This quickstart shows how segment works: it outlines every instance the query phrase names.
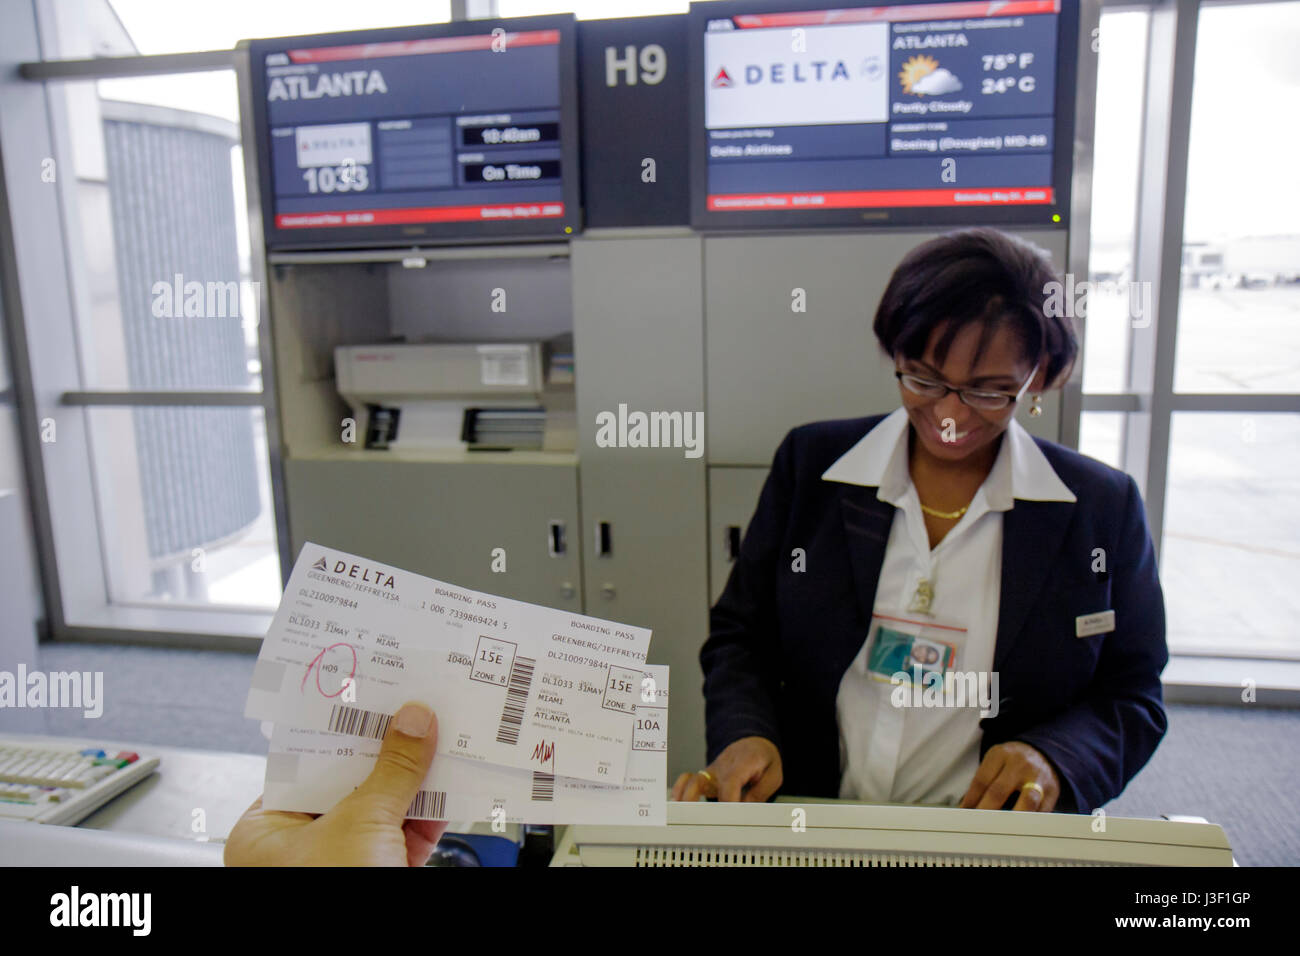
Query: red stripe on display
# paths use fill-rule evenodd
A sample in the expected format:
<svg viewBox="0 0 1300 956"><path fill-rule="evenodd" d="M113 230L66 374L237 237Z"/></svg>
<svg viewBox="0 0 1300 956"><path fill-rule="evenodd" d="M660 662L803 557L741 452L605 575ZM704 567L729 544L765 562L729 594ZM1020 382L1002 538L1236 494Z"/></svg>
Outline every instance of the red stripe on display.
<svg viewBox="0 0 1300 956"><path fill-rule="evenodd" d="M717 211L807 210L861 207L962 206L1025 204L1049 204L1054 202L1054 190L1046 187L977 187L965 189L815 191L756 194L709 195L708 210Z"/></svg>
<svg viewBox="0 0 1300 956"><path fill-rule="evenodd" d="M353 210L344 211L277 215L275 222L278 229L390 225L397 224L466 221L504 221L562 217L565 213L563 203L521 203L517 204L490 204L444 207L423 207L404 209Z"/></svg>

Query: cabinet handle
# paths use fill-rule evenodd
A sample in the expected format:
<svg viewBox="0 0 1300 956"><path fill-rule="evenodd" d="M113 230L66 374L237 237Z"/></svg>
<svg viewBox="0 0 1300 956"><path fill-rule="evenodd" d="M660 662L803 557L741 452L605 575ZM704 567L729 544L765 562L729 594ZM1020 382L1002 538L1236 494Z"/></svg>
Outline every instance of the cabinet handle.
<svg viewBox="0 0 1300 956"><path fill-rule="evenodd" d="M740 552L741 538L741 530L739 526L735 525L729 525L726 530L727 540L728 560L734 562L738 557Z"/></svg>
<svg viewBox="0 0 1300 956"><path fill-rule="evenodd" d="M565 581L560 586L561 595L565 598L573 598L577 592L574 583Z"/></svg>
<svg viewBox="0 0 1300 956"><path fill-rule="evenodd" d="M550 556L555 557L563 555L566 551L565 534L565 522L552 519L549 523L548 544L548 552Z"/></svg>
<svg viewBox="0 0 1300 956"><path fill-rule="evenodd" d="M596 553L598 557L609 557L612 551L611 524L605 520L598 523L596 531Z"/></svg>

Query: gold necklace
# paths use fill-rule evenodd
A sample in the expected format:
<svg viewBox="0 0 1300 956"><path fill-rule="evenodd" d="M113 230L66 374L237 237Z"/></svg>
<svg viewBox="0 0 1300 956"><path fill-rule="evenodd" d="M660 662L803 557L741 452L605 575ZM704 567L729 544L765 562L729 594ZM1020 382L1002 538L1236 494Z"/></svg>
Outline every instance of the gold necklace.
<svg viewBox="0 0 1300 956"><path fill-rule="evenodd" d="M923 512L927 514L938 518L947 520L958 519L965 514L969 506L964 506L957 510L952 512L944 512L933 509L921 503L920 506Z"/></svg>

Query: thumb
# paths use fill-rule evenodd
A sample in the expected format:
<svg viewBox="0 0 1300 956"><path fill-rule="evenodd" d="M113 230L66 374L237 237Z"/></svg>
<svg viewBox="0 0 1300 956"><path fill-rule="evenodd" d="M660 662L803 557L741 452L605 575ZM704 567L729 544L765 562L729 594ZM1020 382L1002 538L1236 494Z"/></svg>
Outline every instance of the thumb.
<svg viewBox="0 0 1300 956"><path fill-rule="evenodd" d="M400 824L405 818L408 810L427 774L435 754L437 738L437 720L431 709L417 702L407 702L396 714L383 740L375 766L369 775L350 796L376 808L393 822Z"/></svg>

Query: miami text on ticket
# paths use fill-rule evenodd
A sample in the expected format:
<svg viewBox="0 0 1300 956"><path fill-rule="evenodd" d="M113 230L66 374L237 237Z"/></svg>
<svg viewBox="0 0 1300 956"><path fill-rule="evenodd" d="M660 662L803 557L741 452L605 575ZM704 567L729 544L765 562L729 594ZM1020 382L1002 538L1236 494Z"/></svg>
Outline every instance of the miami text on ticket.
<svg viewBox="0 0 1300 956"><path fill-rule="evenodd" d="M604 784L438 755L408 811L408 818L498 823L634 825L662 826L666 823L668 667L648 664L642 682L631 754L623 784ZM361 783L373 768L381 745L376 741L276 725L272 733L263 798L264 809L314 813L326 813Z"/></svg>
<svg viewBox="0 0 1300 956"><path fill-rule="evenodd" d="M261 648L244 716L287 726L381 739L393 714L408 700L423 701L435 709L439 722L438 754L601 782L623 781L651 631L465 589L307 542L300 553L280 605Z"/></svg>

